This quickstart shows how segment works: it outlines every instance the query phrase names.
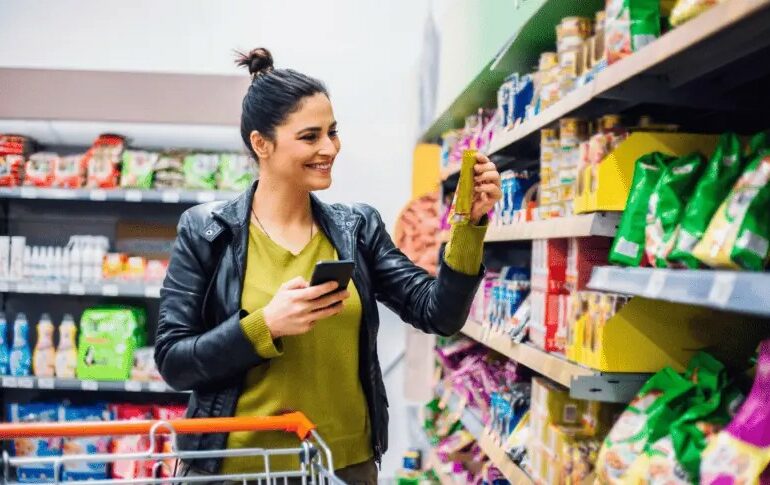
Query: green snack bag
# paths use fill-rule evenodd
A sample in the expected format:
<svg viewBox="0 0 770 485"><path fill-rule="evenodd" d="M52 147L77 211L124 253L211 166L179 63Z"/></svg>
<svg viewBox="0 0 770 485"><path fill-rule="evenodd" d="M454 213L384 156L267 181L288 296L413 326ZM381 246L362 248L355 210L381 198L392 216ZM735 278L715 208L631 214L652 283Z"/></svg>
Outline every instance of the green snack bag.
<svg viewBox="0 0 770 485"><path fill-rule="evenodd" d="M668 267L667 258L676 243L677 230L685 205L702 173L705 165L703 157L697 153L692 153L676 159L666 166L649 200L646 222L645 235L645 250L650 264L659 267Z"/></svg>
<svg viewBox="0 0 770 485"><path fill-rule="evenodd" d="M219 190L236 191L242 191L248 189L256 177L255 163L246 155L229 153L219 155L219 165L217 177L217 185Z"/></svg>
<svg viewBox="0 0 770 485"><path fill-rule="evenodd" d="M154 169L155 164L158 158L158 154L143 151L125 150L122 156L120 186L124 188L135 188L148 189L152 188Z"/></svg>
<svg viewBox="0 0 770 485"><path fill-rule="evenodd" d="M655 152L642 156L636 161L632 184L616 237L613 242L609 257L611 263L629 266L639 266L642 260L645 237L645 223L649 199L667 163L671 158L659 152Z"/></svg>
<svg viewBox="0 0 770 485"><path fill-rule="evenodd" d="M750 139L745 155L743 165L744 167L762 151L770 149L770 140L765 132L759 132Z"/></svg>
<svg viewBox="0 0 770 485"><path fill-rule="evenodd" d="M597 474L602 483L613 484L626 484L626 474L630 468L643 453L647 444L657 441L668 434L669 425L680 415L687 405L695 386L668 366L654 375L647 381L636 397L622 414L603 443L597 461Z"/></svg>
<svg viewBox="0 0 770 485"><path fill-rule="evenodd" d="M212 190L216 188L216 178L218 167L219 159L218 155L197 153L185 156L183 166L184 181L185 187L192 189L208 189Z"/></svg>
<svg viewBox="0 0 770 485"><path fill-rule="evenodd" d="M694 249L693 253L700 261L709 266L760 271L764 268L770 256L770 218L767 213L770 206L770 152L760 150L760 154L755 157L735 184L731 191L714 215L704 236Z"/></svg>
<svg viewBox="0 0 770 485"><path fill-rule="evenodd" d="M81 318L78 348L77 378L89 380L127 380L130 376L135 350L146 344L146 317L143 310L132 308L108 307L98 307L85 310Z"/></svg>
<svg viewBox="0 0 770 485"><path fill-rule="evenodd" d="M608 63L611 64L637 51L653 41L660 36L660 27L661 19L660 0L606 0L605 40L605 52Z"/></svg>

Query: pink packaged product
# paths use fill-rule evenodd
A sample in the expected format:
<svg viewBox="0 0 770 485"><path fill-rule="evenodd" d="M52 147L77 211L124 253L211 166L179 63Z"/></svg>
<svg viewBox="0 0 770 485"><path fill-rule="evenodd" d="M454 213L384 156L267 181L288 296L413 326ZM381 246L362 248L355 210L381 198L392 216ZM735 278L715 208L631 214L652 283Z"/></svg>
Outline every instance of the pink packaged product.
<svg viewBox="0 0 770 485"><path fill-rule="evenodd" d="M770 485L770 410L770 340L766 340L761 343L754 382L750 394L730 424L712 439L703 454L701 462L701 485L728 485L751 484Z"/></svg>
<svg viewBox="0 0 770 485"><path fill-rule="evenodd" d="M114 462L111 468L111 477L118 479L129 479L151 477L152 462L133 460L119 460ZM113 439L110 451L114 454L134 453L148 451L150 444L149 437L145 435L118 436ZM113 404L110 409L117 420L148 420L153 418L153 407L149 405L119 404Z"/></svg>
<svg viewBox="0 0 770 485"><path fill-rule="evenodd" d="M594 267L608 264L608 256L612 242L612 238L598 237L589 237L585 238L570 238L568 241L567 266L565 274L566 285L567 291L581 291L587 289L587 285Z"/></svg>
<svg viewBox="0 0 770 485"><path fill-rule="evenodd" d="M532 244L532 254L531 279L532 289L552 294L566 293L566 277L568 242L568 239L548 239L546 240L534 240Z"/></svg>

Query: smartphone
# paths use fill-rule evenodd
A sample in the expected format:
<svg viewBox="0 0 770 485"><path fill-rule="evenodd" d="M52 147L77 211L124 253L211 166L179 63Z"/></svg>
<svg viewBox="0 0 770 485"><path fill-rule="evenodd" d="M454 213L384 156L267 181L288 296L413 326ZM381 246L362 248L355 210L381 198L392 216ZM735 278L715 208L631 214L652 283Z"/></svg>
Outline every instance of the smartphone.
<svg viewBox="0 0 770 485"><path fill-rule="evenodd" d="M338 291L346 289L352 276L355 265L352 260L342 260L338 261L321 261L316 264L310 283L311 287L331 281L335 281L339 284Z"/></svg>

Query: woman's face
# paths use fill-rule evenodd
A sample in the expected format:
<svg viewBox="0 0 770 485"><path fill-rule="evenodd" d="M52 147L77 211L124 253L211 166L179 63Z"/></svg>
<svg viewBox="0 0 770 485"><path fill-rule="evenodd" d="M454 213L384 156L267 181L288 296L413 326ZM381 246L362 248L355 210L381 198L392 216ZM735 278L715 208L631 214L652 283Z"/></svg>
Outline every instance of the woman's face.
<svg viewBox="0 0 770 485"><path fill-rule="evenodd" d="M290 114L283 124L276 127L274 140L270 152L270 156L260 161L260 170L271 178L276 177L297 185L299 189L310 191L328 189L331 184L331 172L333 164L341 146L337 131L337 126L330 101L326 95L319 93L302 100L298 110Z"/></svg>

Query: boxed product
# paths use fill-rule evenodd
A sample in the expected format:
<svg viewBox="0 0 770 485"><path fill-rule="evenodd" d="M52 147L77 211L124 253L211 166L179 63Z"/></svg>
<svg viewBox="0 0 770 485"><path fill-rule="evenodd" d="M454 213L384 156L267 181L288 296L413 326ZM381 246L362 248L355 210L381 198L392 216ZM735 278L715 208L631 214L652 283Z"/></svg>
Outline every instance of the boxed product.
<svg viewBox="0 0 770 485"><path fill-rule="evenodd" d="M532 289L548 293L566 293L566 278L568 243L568 239L543 239L532 241Z"/></svg>
<svg viewBox="0 0 770 485"><path fill-rule="evenodd" d="M60 405L51 403L35 403L21 404L13 403L8 405L7 411L8 421L15 423L26 423L57 422L59 419ZM62 438L21 438L11 441L11 455L18 457L41 457L58 456L62 454ZM16 471L19 482L34 482L51 481L54 477L54 470L53 465L45 465L38 464L19 466Z"/></svg>
<svg viewBox="0 0 770 485"><path fill-rule="evenodd" d="M133 363L135 350L143 346L146 340L145 313L142 309L127 307L96 307L85 310L81 318L78 351L77 376L81 379L106 380L125 380L129 378Z"/></svg>
<svg viewBox="0 0 770 485"><path fill-rule="evenodd" d="M92 437L64 438L62 448L62 455L82 455L105 454L109 451L110 438L105 436L94 436ZM97 421L108 421L112 418L105 403L79 406L71 405L62 406L60 410L60 421L90 422ZM107 464L103 462L78 462L65 462L63 476L64 481L97 480L107 478Z"/></svg>
<svg viewBox="0 0 770 485"><path fill-rule="evenodd" d="M529 337L534 345L548 352L563 352L566 344L568 325L567 319L568 315L569 296L565 294L558 294L548 293L538 290L533 290L530 294L531 307L530 312Z"/></svg>
<svg viewBox="0 0 770 485"><path fill-rule="evenodd" d="M575 238L570 238L568 242L567 265L565 273L565 281L567 290L571 292L585 289L591 276L592 271L595 266L600 266L608 264L608 254L612 241L610 238L602 237L598 237Z"/></svg>

